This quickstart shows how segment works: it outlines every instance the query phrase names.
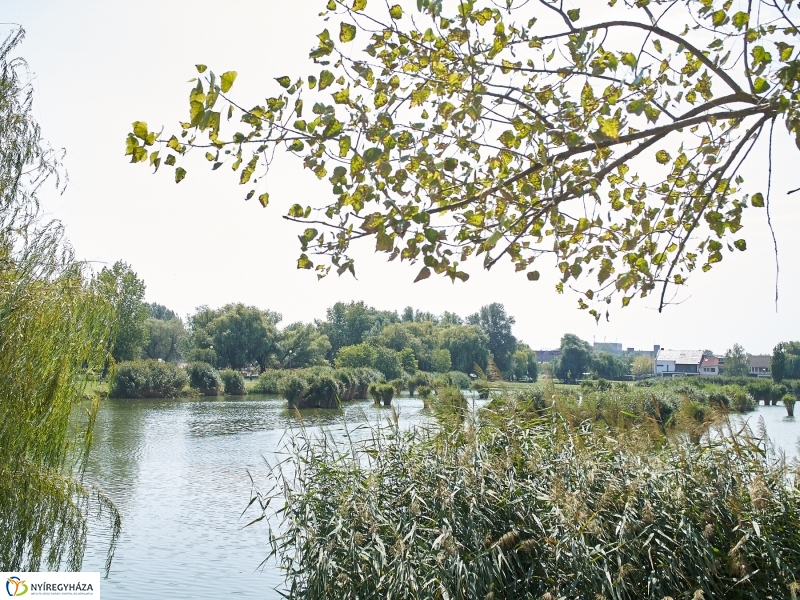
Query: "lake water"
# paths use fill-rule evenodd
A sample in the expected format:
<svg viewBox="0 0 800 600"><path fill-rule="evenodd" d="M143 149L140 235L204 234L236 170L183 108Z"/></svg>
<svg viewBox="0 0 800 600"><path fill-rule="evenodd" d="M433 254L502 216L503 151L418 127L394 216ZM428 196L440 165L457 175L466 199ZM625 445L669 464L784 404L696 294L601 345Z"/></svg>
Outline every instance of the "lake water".
<svg viewBox="0 0 800 600"><path fill-rule="evenodd" d="M288 432L303 424L310 435L324 430L335 438L342 439L345 431L367 423L377 424L391 419L392 409L374 406L371 400L350 403L342 410L303 410L301 416L287 409L285 400L266 396L251 395L216 399L171 400L107 400L102 403L97 419L87 474L88 479L103 489L114 502L122 516L122 530L108 579L101 580L103 600L142 598L280 598L275 588L283 583L282 574L273 563L259 567L269 552L268 525L264 522L242 527L261 514L257 506L241 516L250 499L251 483L249 472L257 484L268 485L266 458L274 464ZM403 427L427 423L430 418L420 399L403 397L395 400ZM83 571L103 571L108 540L96 533L90 535Z"/></svg>
<svg viewBox="0 0 800 600"><path fill-rule="evenodd" d="M251 483L248 471L256 482L266 486L268 469L265 458L274 464L288 431L298 429L301 420L310 434L324 430L341 439L345 431L367 423L375 424L389 420L392 410L375 406L369 401L351 403L341 411L302 411L301 417L286 408L286 401L271 397L252 395L240 398L176 400L103 401L99 412L87 475L113 499L122 516L122 532L108 579L101 580L103 600L139 598L278 598L283 574L272 564L260 565L269 552L267 523L242 527L261 513L255 510L242 514L250 499ZM769 435L788 455L795 456L800 424L788 419L783 406L761 407L744 417L756 432L759 416L763 418ZM431 420L420 399L403 397L396 400L402 426L423 425ZM107 540L98 533L91 533L83 570L103 570Z"/></svg>

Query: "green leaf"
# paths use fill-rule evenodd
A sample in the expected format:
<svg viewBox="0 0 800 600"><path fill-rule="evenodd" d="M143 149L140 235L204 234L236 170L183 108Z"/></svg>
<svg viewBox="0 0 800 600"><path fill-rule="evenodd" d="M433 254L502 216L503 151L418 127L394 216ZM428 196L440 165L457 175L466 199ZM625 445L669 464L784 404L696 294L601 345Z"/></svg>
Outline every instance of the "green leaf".
<svg viewBox="0 0 800 600"><path fill-rule="evenodd" d="M351 148L351 138L348 136L343 136L338 140L339 150L339 157L343 158L347 156L348 153Z"/></svg>
<svg viewBox="0 0 800 600"><path fill-rule="evenodd" d="M363 158L366 163L372 163L378 160L382 156L383 152L380 148L374 147L369 149L364 152Z"/></svg>
<svg viewBox="0 0 800 600"><path fill-rule="evenodd" d="M238 73L235 71L230 71L223 73L220 79L220 85L221 91L225 93L229 91L237 77Z"/></svg>
<svg viewBox="0 0 800 600"><path fill-rule="evenodd" d="M392 18L396 20L401 19L403 15L403 11L401 6L399 5L394 5L390 8L389 13Z"/></svg>
<svg viewBox="0 0 800 600"><path fill-rule="evenodd" d="M202 102L196 101L192 101L190 104L190 115L191 119L190 126L194 127L199 125L203 119L205 110Z"/></svg>
<svg viewBox="0 0 800 600"><path fill-rule="evenodd" d="M567 11L567 14L569 18L572 22L576 22L580 17L580 9L572 9Z"/></svg>
<svg viewBox="0 0 800 600"><path fill-rule="evenodd" d="M361 11L365 9L367 5L367 0L354 0L353 6L353 10L356 11Z"/></svg>
<svg viewBox="0 0 800 600"><path fill-rule="evenodd" d="M336 2L333 0L329 0L329 1L326 6L327 9L331 11L335 10L336 8Z"/></svg>
<svg viewBox="0 0 800 600"><path fill-rule="evenodd" d="M289 143L288 149L289 151L298 152L303 150L304 146L303 142L300 140L293 140L290 145Z"/></svg>
<svg viewBox="0 0 800 600"><path fill-rule="evenodd" d="M340 27L340 31L339 38L341 42L349 42L353 40L356 36L356 28L354 25L347 23L341 23Z"/></svg>
<svg viewBox="0 0 800 600"><path fill-rule="evenodd" d="M656 153L656 159L659 164L667 164L671 158L667 151L662 149Z"/></svg>
<svg viewBox="0 0 800 600"><path fill-rule="evenodd" d="M263 194L259 195L258 199L261 205L266 208L269 202L269 196L268 192Z"/></svg>
<svg viewBox="0 0 800 600"><path fill-rule="evenodd" d="M737 249L741 251L745 251L747 249L747 245L745 240L744 239L741 239L734 241L734 245Z"/></svg>
<svg viewBox="0 0 800 600"><path fill-rule="evenodd" d="M132 123L134 135L139 138L143 140L147 140L148 136L148 128L146 122L136 121Z"/></svg>
<svg viewBox="0 0 800 600"><path fill-rule="evenodd" d="M349 100L349 88L345 88L333 94L332 95L333 99L336 104L348 104Z"/></svg>
<svg viewBox="0 0 800 600"><path fill-rule="evenodd" d="M753 89L757 94L761 94L767 91L770 87L769 83L765 79L761 77L757 77L753 84Z"/></svg>
<svg viewBox="0 0 800 600"><path fill-rule="evenodd" d="M621 62L625 65L629 66L632 69L636 69L637 61L636 57L633 53L627 52L629 53L621 53Z"/></svg>
<svg viewBox="0 0 800 600"><path fill-rule="evenodd" d="M527 279L530 281L537 281L540 277L540 273L537 271L534 271L527 273Z"/></svg>
<svg viewBox="0 0 800 600"><path fill-rule="evenodd" d="M185 169L181 167L177 167L175 171L175 182L178 183L184 179L186 175L186 171Z"/></svg>
<svg viewBox="0 0 800 600"><path fill-rule="evenodd" d="M298 204L295 204L290 207L288 214L289 216L297 218L304 218L304 210L302 206Z"/></svg>
<svg viewBox="0 0 800 600"><path fill-rule="evenodd" d="M207 70L207 66L203 64L195 64L196 68L199 73L203 73Z"/></svg>
<svg viewBox="0 0 800 600"><path fill-rule="evenodd" d="M431 272L430 270L427 266L422 268L417 276L414 281L414 283L426 279L431 276Z"/></svg>
<svg viewBox="0 0 800 600"><path fill-rule="evenodd" d="M758 207L760 208L765 206L764 196L760 192L755 194L751 198L751 203L753 207Z"/></svg>
<svg viewBox="0 0 800 600"><path fill-rule="evenodd" d="M741 31L748 24L749 20L749 15L745 12L740 11L735 14L734 15L732 20L734 25L737 29Z"/></svg>
<svg viewBox="0 0 800 600"><path fill-rule="evenodd" d="M291 79L287 76L284 76L276 78L276 80L281 86L282 87L286 89L286 88L290 87L291 83Z"/></svg>
<svg viewBox="0 0 800 600"><path fill-rule="evenodd" d="M320 74L319 83L319 89L323 90L330 86L334 82L335 78L331 72L327 70L323 70Z"/></svg>
<svg viewBox="0 0 800 600"><path fill-rule="evenodd" d="M723 26L729 19L725 10L720 9L714 12L712 16L712 22L715 27Z"/></svg>

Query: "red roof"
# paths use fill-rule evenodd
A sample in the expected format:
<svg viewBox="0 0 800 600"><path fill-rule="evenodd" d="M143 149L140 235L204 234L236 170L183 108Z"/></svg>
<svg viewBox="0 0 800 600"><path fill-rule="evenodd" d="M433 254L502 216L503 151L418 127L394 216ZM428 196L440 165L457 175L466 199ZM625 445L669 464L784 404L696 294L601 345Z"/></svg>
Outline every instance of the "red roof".
<svg viewBox="0 0 800 600"><path fill-rule="evenodd" d="M720 359L715 356L703 355L700 365L700 367L720 367Z"/></svg>

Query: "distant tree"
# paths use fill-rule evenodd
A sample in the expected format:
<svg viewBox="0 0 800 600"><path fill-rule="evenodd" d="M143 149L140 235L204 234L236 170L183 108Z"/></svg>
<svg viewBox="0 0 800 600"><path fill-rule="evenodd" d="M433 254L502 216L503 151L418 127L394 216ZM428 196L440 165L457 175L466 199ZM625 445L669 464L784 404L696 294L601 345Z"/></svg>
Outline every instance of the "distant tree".
<svg viewBox="0 0 800 600"><path fill-rule="evenodd" d="M714 352L711 350L707 349L703 351L703 355L708 356L714 356Z"/></svg>
<svg viewBox="0 0 800 600"><path fill-rule="evenodd" d="M724 374L730 376L747 376L749 372L748 361L748 357L743 347L737 343L731 349L727 350L724 356Z"/></svg>
<svg viewBox="0 0 800 600"><path fill-rule="evenodd" d="M362 343L354 345L346 346L339 349L335 362L335 366L341 368L349 368L372 367L376 358L376 351L374 346L366 343Z"/></svg>
<svg viewBox="0 0 800 600"><path fill-rule="evenodd" d="M479 326L461 325L454 325L440 330L440 346L450 351L453 369L467 373L472 372L473 364L477 364L482 370L486 368L489 355L489 337Z"/></svg>
<svg viewBox="0 0 800 600"><path fill-rule="evenodd" d="M371 333L376 336L386 323L399 320L396 313L378 311L366 305L363 301L346 303L338 302L326 310L326 320L317 323L320 332L328 337L331 347L327 358L334 358L338 352L340 348L359 344L365 339L366 334Z"/></svg>
<svg viewBox="0 0 800 600"><path fill-rule="evenodd" d="M414 322L414 311L413 307L409 306L404 308L400 319L404 322Z"/></svg>
<svg viewBox="0 0 800 600"><path fill-rule="evenodd" d="M114 311L115 323L113 338L110 342L112 356L118 362L132 360L140 357L143 347L147 342L147 332L145 323L149 313L147 305L143 301L145 293L145 285L127 263L118 260L111 268L104 267L93 281L93 287L100 296L109 302Z"/></svg>
<svg viewBox="0 0 800 600"><path fill-rule="evenodd" d="M446 326L453 325L464 325L464 320L457 314L452 312L446 311L441 315L439 321L440 325Z"/></svg>
<svg viewBox="0 0 800 600"><path fill-rule="evenodd" d="M786 355L783 343L778 343L774 349L770 364L771 375L775 383L781 383L785 377L786 365Z"/></svg>
<svg viewBox="0 0 800 600"><path fill-rule="evenodd" d="M567 383L573 383L582 377L583 373L589 371L591 367L592 349L588 343L573 334L565 334L561 340L561 354L555 369L555 374L557 378Z"/></svg>
<svg viewBox="0 0 800 600"><path fill-rule="evenodd" d="M450 371L452 367L451 356L449 350L443 348L435 350L432 354L431 365L434 372L445 373Z"/></svg>
<svg viewBox="0 0 800 600"><path fill-rule="evenodd" d="M476 313L468 316L466 320L468 324L480 327L487 335L489 339L488 347L497 366L503 373L510 372L513 354L516 349L517 341L513 335L511 329L515 322L514 317L507 315L504 306L498 302L483 307Z"/></svg>
<svg viewBox="0 0 800 600"><path fill-rule="evenodd" d="M326 357L331 347L328 337L320 333L316 325L298 322L288 326L281 332L277 347L278 359L283 366L301 367L327 364Z"/></svg>
<svg viewBox="0 0 800 600"><path fill-rule="evenodd" d="M147 333L147 342L144 348L144 353L147 358L155 360L160 358L165 361L174 361L182 357L179 349L183 344L183 339L188 337L183 324L179 318L173 318L169 320L163 320L158 318L150 317L144 322Z"/></svg>
<svg viewBox="0 0 800 600"><path fill-rule="evenodd" d="M150 318L166 321L170 321L179 317L176 313L165 306L157 303L148 303L147 306Z"/></svg>
<svg viewBox="0 0 800 600"><path fill-rule="evenodd" d="M401 377L402 373L402 368L400 360L399 353L395 350L378 346L375 350L374 360L371 366L381 372L387 380L395 379Z"/></svg>
<svg viewBox="0 0 800 600"><path fill-rule="evenodd" d="M191 319L192 339L194 349L206 351L213 349L216 359L216 366L240 369L250 363L258 363L263 370L275 351L278 334L276 323L281 319L279 314L239 303L229 304L215 311L201 306ZM200 355L195 351L193 355L194 360L200 360Z"/></svg>
<svg viewBox="0 0 800 600"><path fill-rule="evenodd" d="M412 349L410 348L405 348L398 353L398 356L402 370L413 375L418 371L418 362Z"/></svg>
<svg viewBox="0 0 800 600"><path fill-rule="evenodd" d="M631 372L635 375L645 375L654 373L654 360L647 356L637 356L633 361L631 368Z"/></svg>
<svg viewBox="0 0 800 600"><path fill-rule="evenodd" d="M535 353L530 347L525 344L519 344L513 356L513 371L517 380L527 378L537 381L538 376L538 366Z"/></svg>
<svg viewBox="0 0 800 600"><path fill-rule="evenodd" d="M627 362L616 357L612 354L607 352L594 352L591 356L590 369L597 377L605 379L618 379L630 372L630 367Z"/></svg>

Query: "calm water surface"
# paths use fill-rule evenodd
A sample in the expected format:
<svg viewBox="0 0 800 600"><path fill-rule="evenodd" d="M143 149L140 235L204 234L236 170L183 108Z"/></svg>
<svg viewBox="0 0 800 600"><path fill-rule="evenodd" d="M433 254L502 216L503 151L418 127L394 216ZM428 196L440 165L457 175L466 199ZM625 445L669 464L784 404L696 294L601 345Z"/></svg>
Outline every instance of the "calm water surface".
<svg viewBox="0 0 800 600"><path fill-rule="evenodd" d="M240 398L177 400L106 400L99 410L87 476L113 499L122 516L122 530L109 577L101 582L103 600L128 599L147 596L154 598L280 598L276 589L283 581L281 573L273 563L260 566L268 553L268 525L264 522L242 528L261 513L253 509L241 516L250 499L251 483L248 471L259 485L268 486L266 459L273 464L283 456L279 453L288 433L299 428L301 419L309 434L325 432L342 441L346 431L368 423L377 424L389 420L392 409L373 406L372 400L349 403L342 411L305 410L301 416L287 409L285 400L267 396L251 395ZM396 400L402 427L426 424L430 418L420 399L404 397ZM83 567L85 571L102 571L108 539L92 533Z"/></svg>
<svg viewBox="0 0 800 600"><path fill-rule="evenodd" d="M272 397L252 395L242 398L183 400L105 400L98 415L88 475L116 504L122 516L122 533L108 579L101 580L103 600L129 599L139 597L191 599L232 597L278 599L283 576L273 563L260 566L268 552L268 527L265 522L242 528L260 513L255 510L241 516L250 498L250 472L256 482L266 486L268 468L264 461L277 462L288 431L298 429L301 420L310 433L328 432L333 438L344 439L345 431L364 424L386 422L392 411L374 406L371 401L351 403L341 411L302 411L301 417L287 409L285 401ZM800 425L786 417L784 406L762 407L744 417L755 432L762 417L771 439L790 456L796 456ZM419 399L402 397L397 402L402 427L428 424L430 418ZM91 535L83 570L96 571L103 569L107 540L98 533Z"/></svg>

